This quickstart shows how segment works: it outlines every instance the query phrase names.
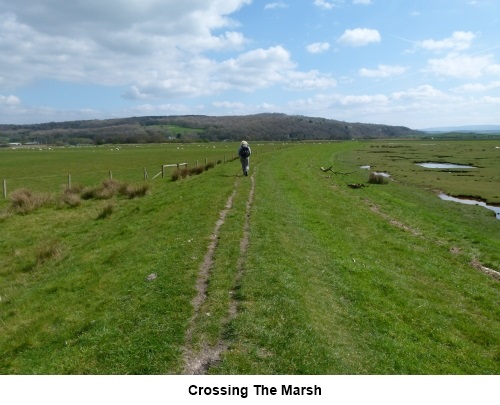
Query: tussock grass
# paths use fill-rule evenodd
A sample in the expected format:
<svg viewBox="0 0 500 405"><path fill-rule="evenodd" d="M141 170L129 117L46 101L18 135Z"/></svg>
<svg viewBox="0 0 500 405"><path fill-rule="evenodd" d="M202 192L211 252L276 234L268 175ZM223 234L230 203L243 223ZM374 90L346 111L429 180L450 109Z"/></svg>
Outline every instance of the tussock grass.
<svg viewBox="0 0 500 405"><path fill-rule="evenodd" d="M202 174L205 170L206 169L202 166L197 166L199 167L194 167L189 169L190 176L191 175L198 175Z"/></svg>
<svg viewBox="0 0 500 405"><path fill-rule="evenodd" d="M66 189L62 192L61 197L61 203L70 207L77 207L81 205L82 201L82 200L79 194L76 190L70 189Z"/></svg>
<svg viewBox="0 0 500 405"><path fill-rule="evenodd" d="M205 171L209 169L207 168L208 164L207 163L207 166L202 166L194 167L190 168L176 169L173 173L171 177L172 181L176 181L182 178L183 179L187 178L189 176L193 176L202 174Z"/></svg>
<svg viewBox="0 0 500 405"><path fill-rule="evenodd" d="M177 168L173 173L171 177L172 181L178 181L181 177L180 172Z"/></svg>
<svg viewBox="0 0 500 405"><path fill-rule="evenodd" d="M10 194L11 209L15 212L22 215L30 213L43 206L51 202L50 194L33 192L31 190L24 188L15 190Z"/></svg>
<svg viewBox="0 0 500 405"><path fill-rule="evenodd" d="M111 216L114 211L115 207L115 204L111 202L107 202L102 208L99 213L96 219L99 220L105 219Z"/></svg>
<svg viewBox="0 0 500 405"><path fill-rule="evenodd" d="M150 189L150 185L145 183L144 184L136 185L127 185L120 190L120 194L131 199L139 197L144 197L148 193Z"/></svg>
<svg viewBox="0 0 500 405"><path fill-rule="evenodd" d="M37 247L35 254L35 260L37 267L45 263L50 261L54 261L60 259L63 253L64 245L58 241L52 240Z"/></svg>

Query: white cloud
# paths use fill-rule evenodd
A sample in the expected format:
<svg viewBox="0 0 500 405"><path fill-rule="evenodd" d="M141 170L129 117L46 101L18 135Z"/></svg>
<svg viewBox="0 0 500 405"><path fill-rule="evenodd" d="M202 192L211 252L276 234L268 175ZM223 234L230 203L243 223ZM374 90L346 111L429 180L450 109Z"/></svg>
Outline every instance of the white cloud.
<svg viewBox="0 0 500 405"><path fill-rule="evenodd" d="M412 100L419 100L440 99L438 100L450 99L450 97L440 90L437 89L431 85L423 85L416 88L411 88L405 91L395 92L390 95L391 100L400 101L411 99Z"/></svg>
<svg viewBox="0 0 500 405"><path fill-rule="evenodd" d="M316 42L318 43L313 43L307 46L306 48L308 52L315 54L321 53L326 51L330 49L330 44L327 42Z"/></svg>
<svg viewBox="0 0 500 405"><path fill-rule="evenodd" d="M482 103L489 104L499 104L500 106L500 97L484 96L486 97L482 97L479 101Z"/></svg>
<svg viewBox="0 0 500 405"><path fill-rule="evenodd" d="M483 92L500 88L500 81L495 81L487 84L477 83L469 83L455 88L452 90L458 93Z"/></svg>
<svg viewBox="0 0 500 405"><path fill-rule="evenodd" d="M353 0L353 4L365 5L369 5L373 4L371 0Z"/></svg>
<svg viewBox="0 0 500 405"><path fill-rule="evenodd" d="M228 109L238 109L240 110L245 108L245 104L240 102L235 102L223 101L221 102L213 102L212 104L214 107Z"/></svg>
<svg viewBox="0 0 500 405"><path fill-rule="evenodd" d="M269 3L265 5L264 9L266 10L284 8L288 8L288 6L286 3L282 2L276 2L272 3Z"/></svg>
<svg viewBox="0 0 500 405"><path fill-rule="evenodd" d="M471 56L458 53L451 53L440 59L432 59L428 61L428 67L423 71L432 73L441 76L446 76L458 78L476 78L480 77L484 74L489 72L496 66L493 62L493 55Z"/></svg>
<svg viewBox="0 0 500 405"><path fill-rule="evenodd" d="M341 0L325 1L327 0L315 0L314 3L315 6L328 10L330 10L336 7L339 3L343 3L343 1Z"/></svg>
<svg viewBox="0 0 500 405"><path fill-rule="evenodd" d="M371 43L376 43L381 42L381 37L378 31L373 29L361 28L354 29L347 29L339 39L338 43L345 45L358 47L367 45Z"/></svg>
<svg viewBox="0 0 500 405"><path fill-rule="evenodd" d="M12 95L6 96L0 95L0 106L5 107L12 107L20 105L21 103L20 99L16 96Z"/></svg>
<svg viewBox="0 0 500 405"><path fill-rule="evenodd" d="M328 88L332 88L337 86L337 81L329 75L325 75L316 70L313 70L309 72L300 72L292 71L287 74L288 81L286 87L293 90L300 90L304 91L317 90L323 90Z"/></svg>
<svg viewBox="0 0 500 405"><path fill-rule="evenodd" d="M397 65L393 66L387 65L379 65L377 69L371 69L363 68L359 70L359 75L363 77L386 78L400 75L406 72L407 68Z"/></svg>
<svg viewBox="0 0 500 405"><path fill-rule="evenodd" d="M469 32L459 31L455 31L451 37L440 40L429 39L423 41L417 42L417 46L425 50L428 50L433 52L448 51L462 51L470 48L472 42L476 37L475 33Z"/></svg>
<svg viewBox="0 0 500 405"><path fill-rule="evenodd" d="M24 3L0 0L0 63L3 79L0 85L14 88L38 79L50 78L65 81L118 85L136 83L152 76L165 80L175 74L179 66L195 66L189 60L201 58L197 55L210 51L239 51L249 42L237 28L239 24L227 17L252 0L194 0L179 2L156 0L110 0L104 1L74 0L70 2L58 1L57 7L53 1L39 0L36 5L27 7Z"/></svg>
<svg viewBox="0 0 500 405"><path fill-rule="evenodd" d="M386 104L389 100L388 96L381 94L375 95L349 95L340 97L338 101L342 106L361 105Z"/></svg>

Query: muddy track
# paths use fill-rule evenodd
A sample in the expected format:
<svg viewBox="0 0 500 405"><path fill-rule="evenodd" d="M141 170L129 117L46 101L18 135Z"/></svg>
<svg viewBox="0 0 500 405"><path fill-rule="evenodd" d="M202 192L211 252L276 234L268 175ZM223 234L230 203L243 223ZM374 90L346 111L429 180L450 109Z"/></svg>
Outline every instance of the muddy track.
<svg viewBox="0 0 500 405"><path fill-rule="evenodd" d="M226 217L228 213L232 208L238 182L235 182L234 189L224 208L220 213L219 219L216 223L204 260L200 267L196 286L197 294L192 302L194 311L192 318L190 320L186 334L186 342L184 352L184 369L183 374L192 375L197 375L206 374L210 367L220 361L221 355L229 348L229 342L220 337L218 342L213 346L208 345L206 342L202 342L200 351L196 352L192 346L194 330L199 316L201 308L206 299L206 294L211 272L214 262L215 253L217 249L220 229L225 222ZM249 234L250 214L253 202L255 187L255 170L251 178L251 189L247 200L243 232L243 236L240 242L240 255L237 265L237 272L233 286L229 292L231 299L229 305L227 317L223 320L224 328L226 328L230 322L236 318L238 311L238 305L235 297L237 289L240 283L244 270L245 261L249 243Z"/></svg>

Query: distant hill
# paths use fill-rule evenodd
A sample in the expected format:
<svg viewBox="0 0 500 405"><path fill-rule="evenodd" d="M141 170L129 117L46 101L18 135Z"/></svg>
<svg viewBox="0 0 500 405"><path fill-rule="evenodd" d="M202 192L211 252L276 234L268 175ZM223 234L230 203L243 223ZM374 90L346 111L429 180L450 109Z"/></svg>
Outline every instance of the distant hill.
<svg viewBox="0 0 500 405"><path fill-rule="evenodd" d="M446 127L442 127L430 128L422 129L422 131L430 133L446 133L451 132L470 133L493 134L500 134L500 125L469 125L467 126Z"/></svg>
<svg viewBox="0 0 500 405"><path fill-rule="evenodd" d="M400 126L393 126L374 124L352 123L322 118L301 116L292 116L284 114L257 114L242 116L206 116L202 115L133 117L120 119L56 122L28 125L0 125L0 138L8 138L9 142L34 142L57 144L149 143L173 141L216 141L229 140L234 141L244 139L252 141L263 140L272 141L370 139L421 136L423 132Z"/></svg>

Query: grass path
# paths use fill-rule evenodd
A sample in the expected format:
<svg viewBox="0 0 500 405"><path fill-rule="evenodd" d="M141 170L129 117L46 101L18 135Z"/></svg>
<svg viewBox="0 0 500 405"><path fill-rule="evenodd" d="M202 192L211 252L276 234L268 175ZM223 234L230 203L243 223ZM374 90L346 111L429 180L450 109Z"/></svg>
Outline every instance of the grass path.
<svg viewBox="0 0 500 405"><path fill-rule="evenodd" d="M240 242L240 255L237 261L233 285L227 293L229 296L227 312L225 318L220 308L213 308L209 305L205 305L207 300L208 288L214 267L214 258L217 252L221 229L224 225L227 216L232 208L240 178L235 182L234 189L220 215L219 219L216 223L205 258L201 266L196 284L197 294L193 302L193 314L186 334L185 363L184 374L206 374L212 366L219 362L223 353L228 349L229 343L224 336L228 326L236 317L238 313L237 293L244 272L245 260L249 242L249 222L255 188L255 169L253 174L250 178L251 186L246 204L243 225L243 235ZM200 318L211 316L214 310L219 311L218 324L222 328L222 332L215 344L210 344L201 333L198 342L198 350L193 350L193 336ZM205 312L201 312L202 307ZM237 242L232 240L233 244Z"/></svg>

